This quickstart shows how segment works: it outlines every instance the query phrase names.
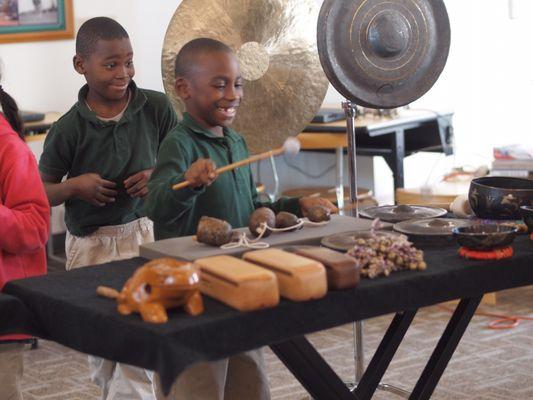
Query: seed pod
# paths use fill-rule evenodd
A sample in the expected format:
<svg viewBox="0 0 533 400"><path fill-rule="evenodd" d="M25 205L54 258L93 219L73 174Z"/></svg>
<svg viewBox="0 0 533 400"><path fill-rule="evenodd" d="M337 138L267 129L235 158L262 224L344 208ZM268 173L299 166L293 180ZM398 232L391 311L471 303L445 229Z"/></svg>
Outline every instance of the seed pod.
<svg viewBox="0 0 533 400"><path fill-rule="evenodd" d="M280 211L276 216L275 222L276 228L288 228L294 226L298 224L298 217L295 215L291 213L283 211ZM295 228L287 231L288 232L293 231L299 228Z"/></svg>
<svg viewBox="0 0 533 400"><path fill-rule="evenodd" d="M316 222L320 222L329 221L331 218L330 213L331 215L331 213L330 209L324 206L318 205L316 205L309 210L307 216L309 220L309 221Z"/></svg>
<svg viewBox="0 0 533 400"><path fill-rule="evenodd" d="M257 237L260 233L258 230L261 226L262 223L266 223L268 227L276 228L276 217L273 211L266 207L262 207L255 210L251 215L249 221L249 229L253 236ZM262 237L266 237L270 235L271 231L267 229Z"/></svg>
<svg viewBox="0 0 533 400"><path fill-rule="evenodd" d="M198 223L196 235L198 242L204 243L213 246L220 246L231 241L232 233L232 227L228 222L215 218L203 216Z"/></svg>

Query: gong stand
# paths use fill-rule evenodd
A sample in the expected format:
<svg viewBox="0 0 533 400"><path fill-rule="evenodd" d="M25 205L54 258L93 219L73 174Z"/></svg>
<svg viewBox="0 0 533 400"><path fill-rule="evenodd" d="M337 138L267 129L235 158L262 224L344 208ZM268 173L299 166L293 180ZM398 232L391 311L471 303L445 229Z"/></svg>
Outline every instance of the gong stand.
<svg viewBox="0 0 533 400"><path fill-rule="evenodd" d="M344 111L346 119L347 148L348 158L350 201L350 215L355 218L359 218L359 210L357 197L358 187L356 159L356 134L355 119L358 113L357 104L348 100L341 103ZM354 376L354 382L348 382L347 384L352 392L356 392L358 384L361 380L365 372L364 349L364 330L363 321L357 321L353 323L353 342L355 371ZM409 398L410 392L392 385L384 383L378 383L377 388L386 391L390 392L405 398Z"/></svg>
<svg viewBox="0 0 533 400"><path fill-rule="evenodd" d="M391 1L385 0L356 0L350 1L324 0L319 15L317 30L317 43L322 67L331 84L348 100L342 103L346 118L350 185L351 216L358 217L357 191L355 118L357 114L356 104L369 108L386 109L403 106L416 100L431 88L444 68L449 50L450 40L450 27L446 9L442 0ZM354 347L355 377L354 388L360 382L362 387L358 392L365 391L366 382L361 382L364 372L363 343L363 322L354 322ZM408 398L409 392L384 384L375 383L377 387Z"/></svg>

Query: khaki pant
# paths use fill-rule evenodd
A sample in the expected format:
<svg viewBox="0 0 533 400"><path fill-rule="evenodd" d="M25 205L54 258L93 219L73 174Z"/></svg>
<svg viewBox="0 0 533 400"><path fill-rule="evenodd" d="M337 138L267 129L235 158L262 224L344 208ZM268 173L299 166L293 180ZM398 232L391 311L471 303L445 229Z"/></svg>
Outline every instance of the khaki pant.
<svg viewBox="0 0 533 400"><path fill-rule="evenodd" d="M157 399L179 400L270 400L269 386L265 368L262 350L255 350L239 354L220 361L199 363L194 365L183 372L174 383L167 398L162 393L161 385L158 375L155 381Z"/></svg>
<svg viewBox="0 0 533 400"><path fill-rule="evenodd" d="M135 257L139 255L139 244L154 242L153 223L148 218L142 218L123 225L101 227L96 232L84 237L77 237L67 232L66 241L67 270ZM102 400L153 400L155 396L152 383L153 377L153 372L125 364L118 363L89 355L89 366L92 381L102 388Z"/></svg>
<svg viewBox="0 0 533 400"><path fill-rule="evenodd" d="M23 344L15 343L0 343L0 398L3 400L22 400L22 397L20 389L20 383L23 373L23 358L22 354L24 346Z"/></svg>
<svg viewBox="0 0 533 400"><path fill-rule="evenodd" d="M113 226L104 226L88 236L79 237L71 234L67 231L66 237L65 250L67 259L66 266L67 270L114 261L137 257L139 254L139 245L154 241L153 224L148 218L142 218L126 224Z"/></svg>

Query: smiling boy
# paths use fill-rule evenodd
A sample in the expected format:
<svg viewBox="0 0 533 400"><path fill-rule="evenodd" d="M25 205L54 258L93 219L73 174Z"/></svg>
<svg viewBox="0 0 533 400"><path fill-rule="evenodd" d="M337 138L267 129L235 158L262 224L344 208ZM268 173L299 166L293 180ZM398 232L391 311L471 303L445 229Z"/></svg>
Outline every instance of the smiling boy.
<svg viewBox="0 0 533 400"><path fill-rule="evenodd" d="M164 137L177 123L176 115L167 97L162 93L138 88L134 82L133 50L127 33L122 26L110 18L98 17L87 21L80 27L76 39L76 54L73 60L75 70L85 77L87 84L80 89L77 103L53 125L46 138L39 166L41 175L50 204L55 206L65 202L65 220L67 227L66 247L67 269L71 269L138 256L138 245L153 241L153 227L143 211L143 201L148 192L147 183L154 167L159 146ZM103 398L153 399L150 372L96 358L90 357L91 374L103 391Z"/></svg>
<svg viewBox="0 0 533 400"><path fill-rule="evenodd" d="M199 38L187 43L177 55L175 66L175 91L185 104L186 108L183 119L165 139L161 146L156 167L149 183L150 193L146 203L148 216L153 220L156 239L190 235L195 234L199 220L204 215L226 220L234 227L246 226L251 213L257 208L267 206L277 212L282 210L302 215L315 205L323 205L336 212L337 208L326 199L314 197L282 198L274 203L259 201L250 167L243 166L218 176L215 170L219 167L248 158L249 154L244 138L230 128L243 97L243 80L237 60L229 47L218 41L206 38ZM189 187L175 192L171 187L185 179L192 183Z"/></svg>
<svg viewBox="0 0 533 400"><path fill-rule="evenodd" d="M251 213L258 207L267 206L277 211L284 210L299 214L318 204L337 210L331 202L320 198L281 199L274 203L259 203L250 167L245 166L217 175L216 168L247 158L248 152L244 138L229 127L243 98L243 81L237 60L229 47L221 42L206 37L189 41L178 53L175 64L175 91L185 103L187 111L183 119L169 134L162 143L154 172L149 183L149 195L146 203L149 217L154 221L155 235L158 239L194 234L199 220L204 215L226 220L234 227L246 226ZM173 400L191 399L214 400L270 400L269 386L261 350L253 350L214 362L196 364L181 374L173 386L169 398ZM185 180L192 182L189 187L175 192L171 186Z"/></svg>

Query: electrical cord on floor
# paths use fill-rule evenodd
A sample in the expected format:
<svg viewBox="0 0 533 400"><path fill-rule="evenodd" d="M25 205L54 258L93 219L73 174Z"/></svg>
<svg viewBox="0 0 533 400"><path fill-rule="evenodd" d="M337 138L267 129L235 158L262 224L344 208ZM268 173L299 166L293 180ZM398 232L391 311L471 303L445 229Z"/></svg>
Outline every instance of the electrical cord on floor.
<svg viewBox="0 0 533 400"><path fill-rule="evenodd" d="M511 329L520 325L520 321L533 321L533 317L517 316L513 316L502 314L491 313L479 311L475 311L475 315L488 317L496 319L492 321L487 325L488 330L489 329L499 330L504 329ZM438 305L437 307L446 311L452 313L455 311L444 305Z"/></svg>

